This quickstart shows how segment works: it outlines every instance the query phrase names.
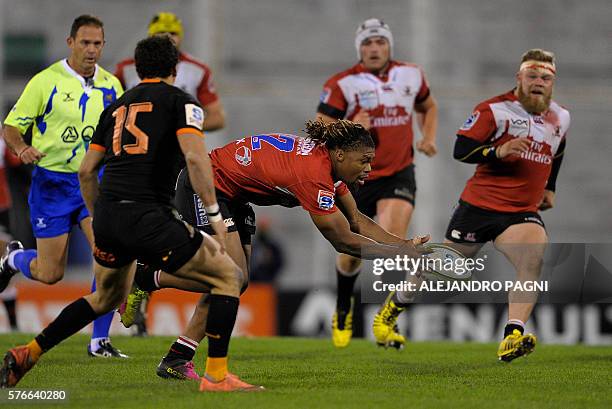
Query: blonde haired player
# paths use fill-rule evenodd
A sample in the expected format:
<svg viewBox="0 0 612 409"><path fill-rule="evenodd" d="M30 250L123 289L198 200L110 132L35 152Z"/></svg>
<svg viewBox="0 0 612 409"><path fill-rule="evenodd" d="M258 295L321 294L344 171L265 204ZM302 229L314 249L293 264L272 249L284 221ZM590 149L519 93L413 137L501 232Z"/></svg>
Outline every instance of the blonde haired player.
<svg viewBox="0 0 612 409"><path fill-rule="evenodd" d="M539 49L531 49L524 53L516 77L516 87L510 91L480 103L458 131L453 157L461 162L477 164L475 174L469 179L447 228L445 241L468 257L473 257L487 241L492 241L497 250L504 254L514 267L519 282L537 280L540 274L544 252L548 238L544 224L538 212L552 208L555 201L556 180L562 161L570 119L570 113L552 99L556 73L555 57L552 52ZM523 330L537 300L537 293L509 291L508 319L497 354L500 360L508 362L532 352L537 340L533 334L525 334ZM403 307L392 305L392 317L396 319ZM406 294L397 294L401 298Z"/></svg>

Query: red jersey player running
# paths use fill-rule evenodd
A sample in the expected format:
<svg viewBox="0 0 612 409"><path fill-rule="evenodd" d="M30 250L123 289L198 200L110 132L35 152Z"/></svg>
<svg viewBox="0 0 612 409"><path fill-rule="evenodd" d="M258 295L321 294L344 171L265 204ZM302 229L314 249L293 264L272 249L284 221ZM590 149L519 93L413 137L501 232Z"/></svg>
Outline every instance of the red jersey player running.
<svg viewBox="0 0 612 409"><path fill-rule="evenodd" d="M376 143L376 157L372 164L372 171L364 186L355 191L355 200L360 211L370 217L376 216L381 226L397 236L405 237L414 207L416 188L413 159L413 111L417 112L423 138L416 143L416 149L430 157L437 152L435 141L437 122L437 107L422 69L419 65L393 60L393 37L388 25L377 19L368 19L356 30L355 45L359 63L348 69L331 77L325 84L316 115L324 121L348 119L361 124L370 131ZM337 347L347 347L352 336L353 287L361 266L360 259L344 254L339 254L336 268L338 285L336 310L332 323L332 342ZM386 302L374 319L373 332L378 345L402 347L406 338L396 330L395 323L387 319L390 303Z"/></svg>
<svg viewBox="0 0 612 409"><path fill-rule="evenodd" d="M368 131L361 125L345 120L332 123L307 122L308 139L284 134L268 134L249 136L212 151L211 160L220 210L228 230L225 248L235 262L247 273L251 251L251 236L254 232L254 214L249 203L263 206L280 205L287 207L300 206L307 211L318 229L337 251L361 258L390 257L400 254L416 257L429 252L418 245L427 241L429 237L406 240L388 232L358 210L347 184L361 184L368 176L374 156L374 143ZM158 367L157 374L164 378L197 379L191 360L199 343L206 335L204 331L207 314L209 289L199 283L174 276L158 271L154 273L141 270L136 274L135 281L140 288L148 291L169 287L204 293L185 332L173 345ZM212 235L205 209L192 187L184 170L177 181L176 205L184 220Z"/></svg>
<svg viewBox="0 0 612 409"><path fill-rule="evenodd" d="M477 164L476 173L468 181L446 231L446 241L468 257L473 257L486 242L490 241L509 260L516 270L518 282L537 280L540 274L545 247L548 240L544 224L538 212L554 207L555 186L564 151L567 132L570 124L570 113L551 99L557 70L553 53L539 49L531 49L524 54L516 78L516 88L479 104L457 133L454 156L459 161ZM537 338L531 334L524 334L524 327L537 300L537 294L511 290L509 294L509 311L503 339L498 350L498 359L508 362L533 351Z"/></svg>

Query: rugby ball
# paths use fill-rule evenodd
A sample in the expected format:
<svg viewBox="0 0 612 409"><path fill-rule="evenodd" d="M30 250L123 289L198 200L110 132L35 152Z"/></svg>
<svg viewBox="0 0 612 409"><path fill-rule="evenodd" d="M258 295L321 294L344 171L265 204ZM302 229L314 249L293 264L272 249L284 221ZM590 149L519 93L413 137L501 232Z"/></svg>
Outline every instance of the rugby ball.
<svg viewBox="0 0 612 409"><path fill-rule="evenodd" d="M457 250L447 245L441 244L425 244L424 247L434 251L424 257L425 264L421 274L426 279L437 281L462 281L471 280L473 268L473 263L468 262L469 259L465 257Z"/></svg>

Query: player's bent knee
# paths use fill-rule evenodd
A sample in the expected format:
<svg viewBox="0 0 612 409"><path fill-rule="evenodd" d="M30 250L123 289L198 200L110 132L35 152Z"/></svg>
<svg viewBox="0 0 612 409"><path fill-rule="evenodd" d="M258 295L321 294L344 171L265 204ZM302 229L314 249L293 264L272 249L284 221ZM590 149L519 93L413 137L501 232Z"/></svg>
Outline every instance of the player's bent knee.
<svg viewBox="0 0 612 409"><path fill-rule="evenodd" d="M107 292L103 293L97 291L84 297L88 301L92 308L96 313L100 315L105 314L117 308L121 303L123 298L121 294L115 293L111 293Z"/></svg>
<svg viewBox="0 0 612 409"><path fill-rule="evenodd" d="M217 287L216 292L221 293L228 295L239 297L241 288L244 286L244 281L241 269L234 264L231 270L224 272L222 276L222 281Z"/></svg>
<svg viewBox="0 0 612 409"><path fill-rule="evenodd" d="M64 274L63 270L59 272L45 273L39 273L37 277L36 277L39 282L46 284L51 285L55 284L63 279Z"/></svg>

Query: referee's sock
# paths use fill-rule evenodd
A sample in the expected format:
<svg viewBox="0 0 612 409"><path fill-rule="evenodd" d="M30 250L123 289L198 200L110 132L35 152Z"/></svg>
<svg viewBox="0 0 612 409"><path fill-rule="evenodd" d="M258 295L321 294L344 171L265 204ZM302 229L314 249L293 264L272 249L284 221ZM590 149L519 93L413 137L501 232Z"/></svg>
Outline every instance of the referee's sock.
<svg viewBox="0 0 612 409"><path fill-rule="evenodd" d="M40 333L35 338L36 344L40 347L41 353L46 352L64 340L77 332L98 317L98 315L84 298L80 298L75 301L63 309L53 322L52 322ZM34 348L30 348L31 352L35 352Z"/></svg>
<svg viewBox="0 0 612 409"><path fill-rule="evenodd" d="M37 251L29 249L27 250L17 250L11 253L8 258L8 263L10 267L21 272L27 278L31 280L36 280L32 275L30 267L31 261L37 257Z"/></svg>

